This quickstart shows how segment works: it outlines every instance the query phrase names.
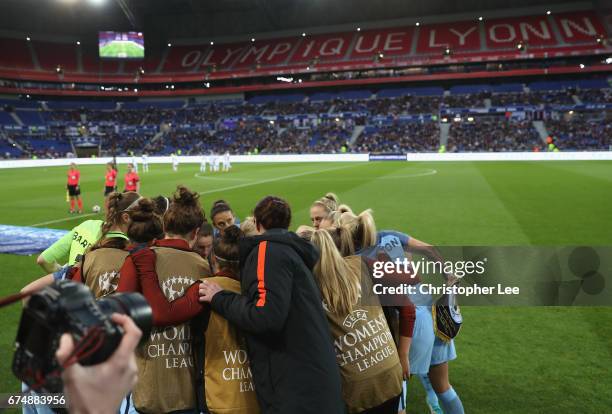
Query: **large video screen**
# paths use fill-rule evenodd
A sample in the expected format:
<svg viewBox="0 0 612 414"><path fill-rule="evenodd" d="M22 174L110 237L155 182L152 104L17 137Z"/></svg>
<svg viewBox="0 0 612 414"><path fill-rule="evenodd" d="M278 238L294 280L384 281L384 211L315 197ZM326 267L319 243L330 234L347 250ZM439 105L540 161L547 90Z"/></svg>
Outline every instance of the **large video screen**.
<svg viewBox="0 0 612 414"><path fill-rule="evenodd" d="M109 59L143 59L145 55L144 37L142 32L120 32L106 31L99 33L99 54L100 58Z"/></svg>

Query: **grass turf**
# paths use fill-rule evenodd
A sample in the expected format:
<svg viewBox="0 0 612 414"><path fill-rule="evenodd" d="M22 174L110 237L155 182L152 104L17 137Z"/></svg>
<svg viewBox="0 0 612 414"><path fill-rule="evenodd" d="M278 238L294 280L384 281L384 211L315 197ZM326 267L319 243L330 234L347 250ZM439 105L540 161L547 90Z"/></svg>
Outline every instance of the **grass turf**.
<svg viewBox="0 0 612 414"><path fill-rule="evenodd" d="M203 206L207 212L213 201L222 198L231 203L240 218L248 215L258 199L270 193L287 198L293 208L293 226L307 223L310 202L331 190L356 210L373 208L378 227L404 231L419 239L443 245L604 245L611 242L612 223L609 219L612 202L612 162L574 162L347 163L295 164L236 164L230 173L199 174L197 164L181 165L177 174L167 165L152 165L149 173L141 173L142 193L149 196L169 194L179 182L202 193ZM457 341L458 359L450 364L451 380L469 413L602 413L610 408L609 390L612 383L609 366L612 361L612 308L488 308L463 307L465 325ZM0 207L0 222L4 224L31 225L69 229L82 220L84 216L70 217L65 199L65 167L0 170L0 187L5 195ZM0 392L17 391L19 385L10 373L12 349L20 308L15 306L0 311L0 351L4 356L0 361ZM41 274L32 257L0 255L3 282L0 295L10 294ZM102 204L104 166L82 166L82 185L86 214L93 205ZM425 412L424 397L420 384L413 379L410 384L409 413Z"/></svg>
<svg viewBox="0 0 612 414"><path fill-rule="evenodd" d="M100 47L100 57L107 58L144 58L144 48L137 44L133 42L125 41L114 41L104 46Z"/></svg>

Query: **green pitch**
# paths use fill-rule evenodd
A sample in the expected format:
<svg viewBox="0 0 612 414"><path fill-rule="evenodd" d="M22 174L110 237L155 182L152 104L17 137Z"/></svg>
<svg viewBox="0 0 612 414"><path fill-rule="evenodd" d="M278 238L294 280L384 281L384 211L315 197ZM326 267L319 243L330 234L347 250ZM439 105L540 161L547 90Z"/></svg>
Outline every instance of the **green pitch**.
<svg viewBox="0 0 612 414"><path fill-rule="evenodd" d="M137 44L133 42L127 41L114 41L99 48L99 53L100 57L107 58L144 58L144 48Z"/></svg>
<svg viewBox="0 0 612 414"><path fill-rule="evenodd" d="M197 165L182 164L175 174L169 165L152 165L149 173L141 173L143 195L170 194L177 184L184 184L200 192L207 215L213 201L220 198L227 200L241 218L249 214L258 199L270 193L287 198L293 207L293 227L309 223L308 210L311 202L331 190L357 211L372 207L379 228L400 230L431 243L453 245L609 245L612 241L612 162L587 162L510 162L410 163L402 162L291 164L234 164L231 173L199 174ZM468 413L601 413L610 411L612 347L612 308L486 308L464 307L464 327L456 342L458 359L450 364L451 382L459 393ZM0 186L3 196L0 211L0 223L70 229L84 217L69 217L65 188L66 168L31 168L15 170L0 170ZM18 391L18 383L10 374L12 350L20 309L15 306L0 311L0 353L0 393ZM35 264L35 257L0 255L2 278L0 295L10 294L43 273ZM94 204L103 205L104 166L81 166L83 198L87 215ZM409 386L408 413L426 413L421 384L414 377ZM125 172L125 166L120 166L120 178Z"/></svg>

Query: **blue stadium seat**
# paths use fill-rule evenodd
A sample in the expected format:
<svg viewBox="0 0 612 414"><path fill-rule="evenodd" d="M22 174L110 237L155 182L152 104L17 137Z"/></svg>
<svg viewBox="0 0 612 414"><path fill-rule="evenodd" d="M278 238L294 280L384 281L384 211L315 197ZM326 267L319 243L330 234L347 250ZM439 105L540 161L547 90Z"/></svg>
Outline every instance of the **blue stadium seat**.
<svg viewBox="0 0 612 414"><path fill-rule="evenodd" d="M331 93L325 92L319 92L321 93L316 93L310 96L310 101L314 102L321 101L327 101L332 100L336 98L336 95Z"/></svg>
<svg viewBox="0 0 612 414"><path fill-rule="evenodd" d="M562 90L566 87L566 83L559 81L541 81L537 82L533 82L529 84L529 89L532 91L558 91Z"/></svg>
<svg viewBox="0 0 612 414"><path fill-rule="evenodd" d="M380 98L394 98L403 96L408 94L408 88L389 88L387 89L382 89L377 92L377 97Z"/></svg>
<svg viewBox="0 0 612 414"><path fill-rule="evenodd" d="M368 99L372 97L373 93L371 91L367 90L354 90L352 91L345 91L338 93L338 98L350 100L364 99Z"/></svg>
<svg viewBox="0 0 612 414"><path fill-rule="evenodd" d="M150 107L154 107L160 109L177 109L182 108L186 103L182 100L169 100L167 101L137 101L123 102L122 105L123 109L145 109Z"/></svg>
<svg viewBox="0 0 612 414"><path fill-rule="evenodd" d="M11 115L7 112L0 110L0 125L13 125L17 124L16 122Z"/></svg>
<svg viewBox="0 0 612 414"><path fill-rule="evenodd" d="M18 148L11 145L7 142L3 141L0 141L0 158L5 157L8 152L9 157L19 157L22 155L22 151Z"/></svg>
<svg viewBox="0 0 612 414"><path fill-rule="evenodd" d="M28 108L37 109L41 108L40 102L28 100L8 99L0 99L0 107L9 106L15 108Z"/></svg>
<svg viewBox="0 0 612 414"><path fill-rule="evenodd" d="M586 79L582 80L578 80L575 84L581 89L603 89L610 88L610 85L606 79Z"/></svg>
<svg viewBox="0 0 612 414"><path fill-rule="evenodd" d="M451 94L455 95L462 94L474 94L487 91L491 91L491 86L486 84L477 84L473 85L459 85L451 87L450 90Z"/></svg>
<svg viewBox="0 0 612 414"><path fill-rule="evenodd" d="M111 101L47 101L47 107L51 109L60 110L75 110L83 108L94 110L112 110L116 108L116 103Z"/></svg>
<svg viewBox="0 0 612 414"><path fill-rule="evenodd" d="M492 85L490 91L496 93L520 93L524 91L524 88L522 84L518 83L502 83L504 84Z"/></svg>
<svg viewBox="0 0 612 414"><path fill-rule="evenodd" d="M249 102L247 103L254 104L263 104L276 101L278 100L276 95L263 95L261 96L256 96L247 101Z"/></svg>
<svg viewBox="0 0 612 414"><path fill-rule="evenodd" d="M420 88L408 88L406 89L407 93L408 94L416 96L442 96L445 90L441 87L422 87Z"/></svg>
<svg viewBox="0 0 612 414"><path fill-rule="evenodd" d="M21 120L25 125L44 125L46 124L45 120L41 116L41 111L23 110L17 110L16 113Z"/></svg>
<svg viewBox="0 0 612 414"><path fill-rule="evenodd" d="M279 102L290 103L296 103L303 102L306 96L303 94L290 94L286 95L280 95L278 96L278 100Z"/></svg>

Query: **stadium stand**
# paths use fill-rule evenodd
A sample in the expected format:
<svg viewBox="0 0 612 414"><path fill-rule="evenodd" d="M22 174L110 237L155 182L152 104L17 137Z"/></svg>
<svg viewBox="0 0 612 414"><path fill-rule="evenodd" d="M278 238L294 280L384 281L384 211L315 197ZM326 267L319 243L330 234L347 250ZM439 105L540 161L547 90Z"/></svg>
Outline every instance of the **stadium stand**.
<svg viewBox="0 0 612 414"><path fill-rule="evenodd" d="M58 66L62 68L64 72L78 72L78 65L77 44L71 44L51 42L33 41L32 44L42 71L56 71Z"/></svg>
<svg viewBox="0 0 612 414"><path fill-rule="evenodd" d="M17 124L15 120L11 117L10 113L4 111L0 111L0 125L13 125Z"/></svg>
<svg viewBox="0 0 612 414"><path fill-rule="evenodd" d="M106 76L119 72L131 76L141 67L149 74L181 74L213 72L212 77L229 78L240 74L253 76L259 73L305 70L307 66L318 71L345 70L373 65L394 67L411 65L407 58L419 58L420 65L444 63L442 44L447 44L457 62L482 61L498 61L503 58L525 58L516 47L519 41L529 45L530 58L542 56L567 56L593 53L605 46L596 41L606 30L598 15L590 11L578 11L571 13L559 13L549 20L545 15L529 16L487 20L484 24L462 21L421 25L417 32L413 26L365 30L361 32L339 32L307 36L285 37L252 42L216 43L212 46L207 42L169 46L161 53L147 57L144 61L124 62L119 66L113 62L105 62L97 59L91 45L77 46L75 42L59 43L32 41L32 51L24 40L7 38L0 40L0 46L9 51L0 55L0 68L36 70L31 52L35 55L42 71L53 71L60 64L65 72L91 73ZM415 36L417 47L415 51L410 50ZM504 30L510 30L511 36L500 34ZM462 37L456 33L469 33Z"/></svg>
<svg viewBox="0 0 612 414"><path fill-rule="evenodd" d="M144 60L107 60L99 58L96 46L88 41L65 40L44 41L3 33L0 44L0 91L16 99L0 99L4 157L57 157L73 151L73 144L99 146L101 154L115 153L198 154L209 152L258 153L490 151L523 151L548 150L545 136L550 135L559 150L602 150L610 147L606 120L612 107L612 93L606 75L612 67L604 17L586 9L576 11L474 20L424 21L419 25L394 23L388 27L357 30L333 27L315 33L268 35L263 39L212 42L208 39L178 39L146 52ZM16 152L12 139L24 149Z"/></svg>
<svg viewBox="0 0 612 414"><path fill-rule="evenodd" d="M568 120L550 120L546 122L547 129L552 135L556 137L556 145L562 150L594 150L601 149L612 150L612 125L605 120L599 119L582 119L578 117L573 117Z"/></svg>
<svg viewBox="0 0 612 414"><path fill-rule="evenodd" d="M0 59L0 66L5 68L22 69L33 70L34 66L30 52L27 46L27 42L22 39L8 39L0 39L0 49L2 52Z"/></svg>
<svg viewBox="0 0 612 414"><path fill-rule="evenodd" d="M91 138L100 143L103 154L111 151L113 142L118 155L132 152L167 155L180 150L182 154L221 153L228 151L236 154L253 152L266 153L365 152L437 152L442 145L441 123L450 123L447 151L523 151L546 150L544 140L533 127L530 112L522 112L521 106L536 112L546 108L545 124L560 150L607 150L610 146L609 129L604 120L606 108L610 109L612 93L607 80L603 79L565 80L541 82L457 85L445 90L439 87L365 89L301 94L256 95L243 101L188 101L180 99L136 101L49 100L43 103L30 100L4 100L0 102L5 108L14 109L21 124L7 111L0 112L0 123L4 128L41 129L58 135L52 142L44 139L30 142L26 132L14 138L23 145L25 151L3 156L55 156L72 150L69 146L56 144L67 136ZM518 115L509 118L508 108L518 107ZM566 120L568 111L577 115ZM45 144L52 150L43 151Z"/></svg>
<svg viewBox="0 0 612 414"><path fill-rule="evenodd" d="M392 153L415 152L434 152L438 150L440 143L439 124L435 122L393 122L392 124L380 126L370 126L366 128L356 143L356 152L369 152Z"/></svg>
<svg viewBox="0 0 612 414"><path fill-rule="evenodd" d="M539 137L537 132L529 121L519 121L492 119L484 119L465 123L453 123L450 128L448 143L448 149L452 152L497 152L520 151L533 151L537 149L543 148L543 142Z"/></svg>

